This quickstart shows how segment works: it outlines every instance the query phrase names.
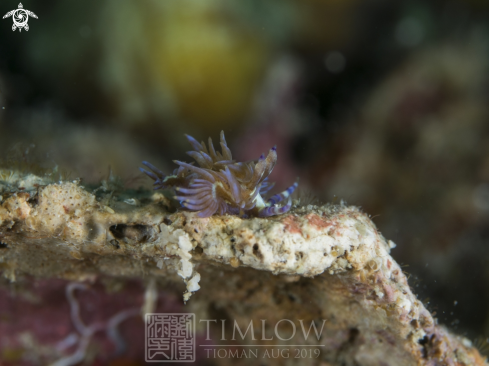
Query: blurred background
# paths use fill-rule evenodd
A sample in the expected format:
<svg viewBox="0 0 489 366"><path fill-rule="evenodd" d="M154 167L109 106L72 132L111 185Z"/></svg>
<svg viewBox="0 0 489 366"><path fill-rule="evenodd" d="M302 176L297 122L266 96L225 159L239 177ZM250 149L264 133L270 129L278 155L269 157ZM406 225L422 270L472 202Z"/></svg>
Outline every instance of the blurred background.
<svg viewBox="0 0 489 366"><path fill-rule="evenodd" d="M301 196L316 197L318 202L338 202L343 199L370 214L383 235L397 244L392 256L404 265L414 291L443 324L484 346L489 330L489 2L484 0L419 1L303 0L234 1L224 0L76 0L24 0L24 8L34 12L39 19L29 18L29 31L12 31L12 17L0 21L0 148L5 161L23 160L48 168L59 167L71 178L83 177L84 182L95 184L108 177L109 168L129 187L150 186L151 182L138 173L141 160L147 160L167 172L174 170L173 159L188 159L184 151L190 150L183 135L187 133L201 140L211 136L216 143L223 129L236 160L254 159L276 144L279 159L271 180L277 182L277 189L284 189L300 176ZM18 7L17 2L7 0L0 2L0 15Z"/></svg>

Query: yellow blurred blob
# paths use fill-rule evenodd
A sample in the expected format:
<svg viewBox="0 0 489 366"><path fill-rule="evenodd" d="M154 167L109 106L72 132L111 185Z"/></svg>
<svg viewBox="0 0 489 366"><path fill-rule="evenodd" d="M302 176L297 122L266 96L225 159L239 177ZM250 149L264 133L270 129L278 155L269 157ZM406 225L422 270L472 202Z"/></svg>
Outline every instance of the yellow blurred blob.
<svg viewBox="0 0 489 366"><path fill-rule="evenodd" d="M120 56L109 55L108 60L115 64L115 69L107 62L106 69L118 79L112 82L112 93L120 107L130 109L129 113L139 122L146 122L138 114L144 114L156 104L168 104L156 111L173 120L182 120L188 125L203 127L209 134L227 127L231 124L239 123L247 114L255 90L268 61L267 38L258 34L259 30L251 26L221 0L199 1L190 0L178 1L158 1L138 2L137 7L128 2L113 3L111 9L118 7L119 11L110 12L110 17L114 17L110 32L107 50ZM140 98L148 96L150 90L155 91L147 103ZM138 59L131 61L132 53L140 52ZM125 11L121 11L120 7L126 7ZM114 70L121 70L116 75Z"/></svg>
<svg viewBox="0 0 489 366"><path fill-rule="evenodd" d="M151 59L151 69L161 82L167 84L177 101L178 114L191 122L219 130L232 121L241 119L248 109L255 87L265 63L264 47L259 39L232 25L231 22L215 17L207 12L188 12L184 2L178 4L172 13L164 22L159 46L154 51L156 56Z"/></svg>

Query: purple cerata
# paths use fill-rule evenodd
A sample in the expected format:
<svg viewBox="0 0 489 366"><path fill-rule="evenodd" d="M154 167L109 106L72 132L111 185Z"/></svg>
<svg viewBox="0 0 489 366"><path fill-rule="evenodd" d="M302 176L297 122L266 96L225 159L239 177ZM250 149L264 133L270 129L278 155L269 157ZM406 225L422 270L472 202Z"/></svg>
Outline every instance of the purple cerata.
<svg viewBox="0 0 489 366"><path fill-rule="evenodd" d="M204 142L200 143L189 135L185 135L194 150L186 153L198 163L199 167L180 161L174 161L179 167L173 171L173 175L167 175L146 161L142 162L150 171L139 169L154 180L154 189L172 189L175 193L174 198L179 201L182 206L193 211L198 211L198 217L209 217L216 213L223 215L227 213L247 217L253 216L266 217L285 213L291 209L291 200L290 196L298 186L297 181L286 190L267 199L262 198L275 185L268 182L268 177L276 164L277 158L276 147L271 148L266 157L263 153L258 160L246 162L237 162L233 160L231 152L227 146L223 131L221 131L220 138L221 152L215 151L211 138L208 139L208 149ZM276 204L288 197L288 202L283 207Z"/></svg>

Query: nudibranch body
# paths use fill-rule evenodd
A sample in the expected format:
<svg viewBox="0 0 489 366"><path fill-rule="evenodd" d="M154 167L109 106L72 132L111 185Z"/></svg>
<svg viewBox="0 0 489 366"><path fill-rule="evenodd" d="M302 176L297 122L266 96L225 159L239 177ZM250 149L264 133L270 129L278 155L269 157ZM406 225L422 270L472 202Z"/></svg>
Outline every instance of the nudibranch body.
<svg viewBox="0 0 489 366"><path fill-rule="evenodd" d="M175 199L179 201L182 206L190 210L197 211L200 217L209 217L217 212L221 215L226 213L249 217L254 216L265 217L282 214L290 210L291 206L290 196L298 186L298 181L281 193L277 194L266 200L262 197L275 185L268 182L268 177L272 171L277 161L276 147L271 148L266 157L262 154L258 160L240 163L233 160L231 152L227 146L223 131L221 131L220 139L221 153L216 151L210 137L207 148L204 142L200 143L189 135L185 135L194 150L186 153L197 161L198 166L179 161L173 161L179 166L171 175L167 175L146 161L142 162L150 171L139 169L154 180L154 189L173 189L175 193ZM276 204L288 197L288 203L282 207Z"/></svg>

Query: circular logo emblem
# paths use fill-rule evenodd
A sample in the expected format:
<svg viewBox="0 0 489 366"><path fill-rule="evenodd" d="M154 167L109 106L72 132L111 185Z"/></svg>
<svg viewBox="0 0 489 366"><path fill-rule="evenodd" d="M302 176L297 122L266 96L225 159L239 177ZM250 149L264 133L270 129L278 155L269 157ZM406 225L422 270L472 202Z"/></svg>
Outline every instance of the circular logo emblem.
<svg viewBox="0 0 489 366"><path fill-rule="evenodd" d="M26 26L28 21L28 15L25 9L16 9L13 14L12 16L15 27L22 28Z"/></svg>

